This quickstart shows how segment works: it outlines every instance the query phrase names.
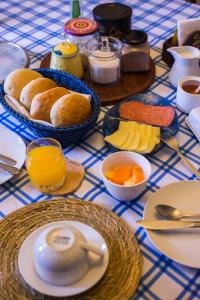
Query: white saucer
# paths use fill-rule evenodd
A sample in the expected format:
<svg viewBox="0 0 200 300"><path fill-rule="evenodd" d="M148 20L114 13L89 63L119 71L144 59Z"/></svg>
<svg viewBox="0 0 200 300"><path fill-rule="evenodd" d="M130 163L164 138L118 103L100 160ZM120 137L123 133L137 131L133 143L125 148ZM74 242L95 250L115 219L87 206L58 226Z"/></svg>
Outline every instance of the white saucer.
<svg viewBox="0 0 200 300"><path fill-rule="evenodd" d="M0 126L0 153L5 155L13 159L17 162L15 166L19 169L21 169L21 168L24 163L26 156L26 147L24 141L14 132L1 125ZM13 175L6 171L1 168L0 169L0 184L2 184L13 177L15 175ZM1 159L0 162L4 163Z"/></svg>
<svg viewBox="0 0 200 300"><path fill-rule="evenodd" d="M185 229L176 231L161 231L147 230L147 233L150 239L157 249L173 260L178 262L184 265L189 266L195 268L200 268L200 258L199 254L200 246L200 228L193 228L189 229ZM182 182L173 183L165 186L152 195L148 201L144 211L144 220L154 220L159 218L156 214L155 210L155 206L159 204L171 205L181 210L186 211L193 213L200 213L200 181L180 181Z"/></svg>
<svg viewBox="0 0 200 300"><path fill-rule="evenodd" d="M91 227L85 224L79 222L71 221L62 221L58 222L52 222L41 227L30 234L23 243L20 249L18 259L18 264L19 270L23 278L32 288L41 293L50 296L60 297L69 296L75 295L83 292L89 289L97 283L101 279L105 272L107 268L109 259L109 255L108 248L105 241L101 235L97 231ZM35 241L39 233L51 224L66 225L71 225L75 227L81 231L85 237L87 241L99 248L104 252L104 259L101 265L91 267L85 276L81 280L74 284L69 286L57 286L49 284L41 279L36 273L33 263L33 249ZM27 268L27 261L29 266Z"/></svg>

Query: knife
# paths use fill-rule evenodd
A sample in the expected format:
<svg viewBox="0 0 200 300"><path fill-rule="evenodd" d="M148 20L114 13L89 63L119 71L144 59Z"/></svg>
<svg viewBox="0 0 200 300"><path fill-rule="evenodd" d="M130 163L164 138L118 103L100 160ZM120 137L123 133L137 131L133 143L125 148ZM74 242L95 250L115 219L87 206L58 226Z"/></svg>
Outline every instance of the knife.
<svg viewBox="0 0 200 300"><path fill-rule="evenodd" d="M0 160L2 160L6 163L10 164L11 165L15 165L17 162L13 159L5 155L1 154L0 155Z"/></svg>
<svg viewBox="0 0 200 300"><path fill-rule="evenodd" d="M14 175L19 173L20 170L17 168L13 166L5 164L0 162L0 168L4 169L5 170Z"/></svg>
<svg viewBox="0 0 200 300"><path fill-rule="evenodd" d="M178 221L160 220L140 220L136 222L137 224L138 225L144 228L152 230L169 230L187 228L200 228L200 222L196 221Z"/></svg>

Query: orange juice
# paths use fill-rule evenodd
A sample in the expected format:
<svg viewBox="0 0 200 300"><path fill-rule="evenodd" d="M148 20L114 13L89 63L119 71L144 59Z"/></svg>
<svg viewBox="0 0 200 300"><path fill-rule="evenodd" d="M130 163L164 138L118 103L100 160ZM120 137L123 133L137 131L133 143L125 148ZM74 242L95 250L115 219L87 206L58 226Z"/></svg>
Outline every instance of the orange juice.
<svg viewBox="0 0 200 300"><path fill-rule="evenodd" d="M37 188L43 192L53 191L63 185L65 179L66 173L66 162L63 154L60 148L50 145L45 146L41 146L31 149L28 153L26 164L27 169L29 177L33 185Z"/></svg>

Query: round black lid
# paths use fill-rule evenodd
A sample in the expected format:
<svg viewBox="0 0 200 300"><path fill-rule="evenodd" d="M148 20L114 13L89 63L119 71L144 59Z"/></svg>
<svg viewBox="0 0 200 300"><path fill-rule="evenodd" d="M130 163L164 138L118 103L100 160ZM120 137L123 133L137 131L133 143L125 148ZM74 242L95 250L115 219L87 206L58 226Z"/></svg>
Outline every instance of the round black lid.
<svg viewBox="0 0 200 300"><path fill-rule="evenodd" d="M148 38L147 34L143 31L139 30L131 30L126 33L125 34L122 38L122 40L123 42L128 44L133 45L141 44L146 42Z"/></svg>
<svg viewBox="0 0 200 300"><path fill-rule="evenodd" d="M109 21L124 20L122 19L130 18L132 15L132 8L126 5L119 3L104 3L106 4L101 4L97 6L93 9L93 15L95 19L95 20L100 21L102 20Z"/></svg>

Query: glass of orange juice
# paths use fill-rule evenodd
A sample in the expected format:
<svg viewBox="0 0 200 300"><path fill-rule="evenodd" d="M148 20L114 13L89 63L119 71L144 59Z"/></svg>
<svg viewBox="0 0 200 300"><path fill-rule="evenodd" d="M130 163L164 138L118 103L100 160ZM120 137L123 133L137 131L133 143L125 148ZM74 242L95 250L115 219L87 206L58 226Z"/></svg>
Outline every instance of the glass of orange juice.
<svg viewBox="0 0 200 300"><path fill-rule="evenodd" d="M61 146L59 142L53 139L49 138L39 138L28 145L27 149L26 166L28 173L30 179L33 185L39 190L44 193L48 193L49 192L54 191L63 185L65 180L66 172L66 163L64 155Z"/></svg>

